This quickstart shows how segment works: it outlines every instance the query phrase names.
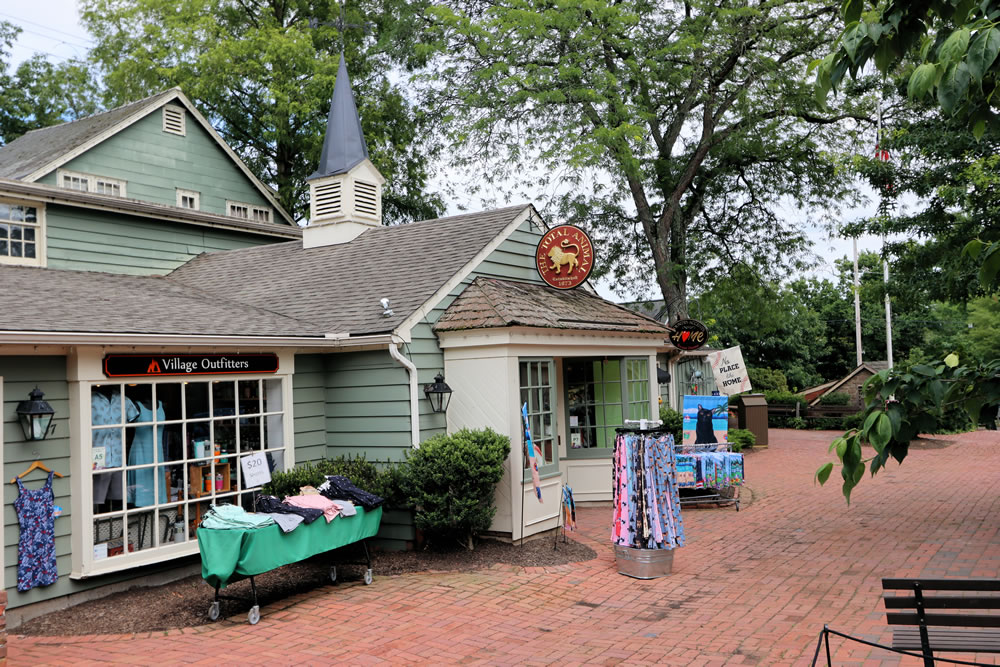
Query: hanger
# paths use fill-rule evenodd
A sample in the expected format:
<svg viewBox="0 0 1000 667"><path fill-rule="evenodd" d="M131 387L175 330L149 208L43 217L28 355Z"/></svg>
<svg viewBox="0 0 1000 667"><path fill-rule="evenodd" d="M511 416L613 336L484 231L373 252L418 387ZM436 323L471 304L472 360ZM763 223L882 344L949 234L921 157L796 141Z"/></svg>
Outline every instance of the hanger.
<svg viewBox="0 0 1000 667"><path fill-rule="evenodd" d="M36 469L39 469L45 472L52 472L57 477L64 477L61 473L54 471L49 468L42 462L36 459L28 468L21 473L10 480L10 483L15 483L17 479L25 476Z"/></svg>

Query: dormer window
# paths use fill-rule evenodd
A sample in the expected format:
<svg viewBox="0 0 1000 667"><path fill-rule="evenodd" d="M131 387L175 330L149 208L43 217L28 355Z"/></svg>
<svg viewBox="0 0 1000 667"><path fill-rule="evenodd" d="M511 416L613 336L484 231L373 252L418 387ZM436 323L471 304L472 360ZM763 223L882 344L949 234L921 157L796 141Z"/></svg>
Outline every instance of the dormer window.
<svg viewBox="0 0 1000 667"><path fill-rule="evenodd" d="M182 136L186 136L186 112L184 108L168 105L163 107L163 125L162 123L163 132Z"/></svg>
<svg viewBox="0 0 1000 667"><path fill-rule="evenodd" d="M193 210L200 210L200 193L195 191L186 190L178 188L176 191L176 203L178 207Z"/></svg>
<svg viewBox="0 0 1000 667"><path fill-rule="evenodd" d="M270 223L272 215L270 207L259 206L241 202L227 201L227 210L229 216L257 222Z"/></svg>
<svg viewBox="0 0 1000 667"><path fill-rule="evenodd" d="M126 196L126 181L122 180L67 170L59 169L57 173L57 182L58 186L66 189L105 195L120 197Z"/></svg>

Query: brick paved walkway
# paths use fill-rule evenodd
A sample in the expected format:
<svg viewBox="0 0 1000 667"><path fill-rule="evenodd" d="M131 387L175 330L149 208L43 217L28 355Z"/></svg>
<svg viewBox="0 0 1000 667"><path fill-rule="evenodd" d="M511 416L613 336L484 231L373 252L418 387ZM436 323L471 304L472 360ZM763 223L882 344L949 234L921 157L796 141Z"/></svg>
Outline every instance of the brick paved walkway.
<svg viewBox="0 0 1000 667"><path fill-rule="evenodd" d="M593 561L559 567L522 569L505 566L473 573L433 573L378 577L372 587L351 582L305 594L263 612L259 626L248 626L244 617L198 628L146 635L9 639L12 664L84 664L90 662L142 664L325 664L436 663L537 664L808 665L822 624L884 643L890 638L879 597L881 576L999 576L1000 552L1000 434L983 432L948 437L956 443L946 448L912 450L906 463L863 481L847 509L837 485L813 486L811 474L825 458L831 433L772 430L772 448L747 456L747 479L755 500L738 513L727 507L685 511L688 545L676 553L672 576L643 582L617 574L608 540L608 509L593 508L580 511L581 536L600 554ZM836 665L890 665L919 663L833 638ZM990 662L995 658L965 654L956 657Z"/></svg>

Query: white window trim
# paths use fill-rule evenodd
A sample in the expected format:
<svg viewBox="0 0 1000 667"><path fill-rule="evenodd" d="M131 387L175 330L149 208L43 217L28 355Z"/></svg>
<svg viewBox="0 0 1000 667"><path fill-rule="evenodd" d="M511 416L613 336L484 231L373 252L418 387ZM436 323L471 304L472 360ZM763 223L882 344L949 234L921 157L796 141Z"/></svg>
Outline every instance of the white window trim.
<svg viewBox="0 0 1000 667"><path fill-rule="evenodd" d="M200 193L196 191L187 190L179 188L176 188L176 204L177 206L186 210L200 210ZM195 203L194 208L184 207L181 202L184 196L194 199Z"/></svg>
<svg viewBox="0 0 1000 667"><path fill-rule="evenodd" d="M91 428L91 385L128 382L128 378L109 379L95 371L100 367L101 351L89 355L79 354L70 373L70 404L77 407L70 413L71 447L71 495L73 502L71 543L72 547L72 562L71 579L80 579L127 570L199 553L197 536L189 536L185 542L167 545L131 553L126 552L113 558L94 560L93 555L93 500L92 463L90 459ZM282 373L242 375L198 375L198 381L253 379L282 379L284 454L285 468L290 469L295 465L294 412L292 385L295 363L283 355L279 355L279 367L286 371ZM182 381L184 376L153 378L135 378L136 383Z"/></svg>
<svg viewBox="0 0 1000 667"><path fill-rule="evenodd" d="M64 176L80 178L86 178L88 181L88 187L87 192L94 193L98 193L97 188L97 180L119 186L120 192L118 196L123 198L127 196L127 181L119 179L102 176L94 174L63 169L57 169L57 186L66 190L62 184ZM110 197L116 195L106 195Z"/></svg>
<svg viewBox="0 0 1000 667"><path fill-rule="evenodd" d="M557 374L558 370L554 357L523 356L517 358L518 377L517 396L519 417L521 421L521 429L523 433L523 417L520 411L522 404L520 393L520 364L524 362L541 362L549 364L550 390L550 409L552 417L552 432L553 462L539 464L539 475L543 477L551 476L559 472L559 461L561 456L560 447L560 416L558 404L558 396L561 389L560 379ZM523 482L530 482L532 478L530 468L523 467Z"/></svg>
<svg viewBox="0 0 1000 667"><path fill-rule="evenodd" d="M47 265L47 258L45 203L4 198L0 198L0 202L12 206L29 206L36 209L37 222L36 243L36 255L35 259L22 257L0 256L0 265L10 265L43 267ZM0 220L0 223L20 224L16 221ZM31 223L21 223L30 225Z"/></svg>
<svg viewBox="0 0 1000 667"><path fill-rule="evenodd" d="M186 121L187 111L185 108L171 105L164 105L164 106L161 112L162 130L165 133L181 136L186 136ZM167 122L168 107L171 111L175 111L179 112L180 122L180 130L179 132L169 128Z"/></svg>
<svg viewBox="0 0 1000 667"><path fill-rule="evenodd" d="M267 212L268 222L273 222L274 218L274 214L273 210L270 206L258 205L232 200L226 200L226 215L230 217L234 217L251 221L255 220L254 215L255 211ZM235 206L247 208L248 214L247 218L243 218L239 216L233 216L230 209Z"/></svg>

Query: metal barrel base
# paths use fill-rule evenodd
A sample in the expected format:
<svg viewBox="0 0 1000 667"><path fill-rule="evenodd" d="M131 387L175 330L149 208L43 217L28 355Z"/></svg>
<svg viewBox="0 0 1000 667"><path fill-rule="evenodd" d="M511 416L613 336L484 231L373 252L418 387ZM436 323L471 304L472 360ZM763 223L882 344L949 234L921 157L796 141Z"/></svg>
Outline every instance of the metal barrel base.
<svg viewBox="0 0 1000 667"><path fill-rule="evenodd" d="M671 575L673 559L675 549L644 549L615 545L615 555L619 573L628 576L639 579L651 579Z"/></svg>

